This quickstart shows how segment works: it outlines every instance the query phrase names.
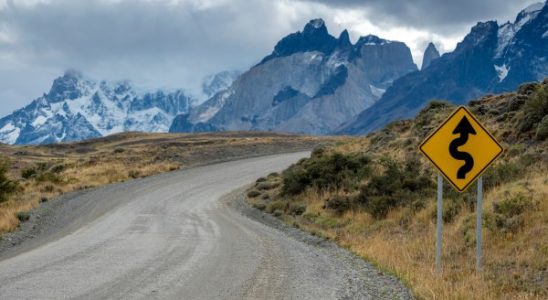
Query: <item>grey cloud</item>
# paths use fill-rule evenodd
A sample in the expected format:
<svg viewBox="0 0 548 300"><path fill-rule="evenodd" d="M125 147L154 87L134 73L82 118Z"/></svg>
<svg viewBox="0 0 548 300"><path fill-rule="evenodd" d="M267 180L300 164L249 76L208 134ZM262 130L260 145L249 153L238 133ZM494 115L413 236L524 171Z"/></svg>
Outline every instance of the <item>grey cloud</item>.
<svg viewBox="0 0 548 300"><path fill-rule="evenodd" d="M213 72L230 69L245 69L269 53L280 38L303 27L308 20L317 17L326 18L331 34L338 35L341 29L333 21L332 8L346 8L360 12L378 26L424 28L436 34L461 32L471 22L508 16L513 18L518 11L532 1L506 1L488 0L436 1L432 0L396 1L366 0L362 1L294 0L273 1L269 0L178 0L163 1L155 0L96 0L92 1L52 0L37 4L25 5L26 1L0 0L0 117L47 91L53 78L68 68L75 68L98 79L129 79L143 87L182 87L197 90L202 77ZM427 40L418 42L426 44Z"/></svg>
<svg viewBox="0 0 548 300"><path fill-rule="evenodd" d="M34 68L49 70L48 77L54 69L59 75L63 69L75 68L99 78L112 79L130 78L134 82L150 87L180 87L191 88L199 85L200 79L207 74L226 69L246 68L270 52L277 40L288 32L303 25L301 20L298 25L279 17L275 3L265 0L224 2L208 7L199 6L201 1L135 1L125 0L111 1L107 0L91 1L56 0L32 5L25 5L9 0L5 6L0 5L0 77L20 77L21 72ZM32 85L37 81L43 82L44 71L32 74L26 73L28 80L25 84ZM9 81L2 81L0 87L1 95L18 95L13 92L4 92L14 86L6 86ZM44 92L49 87L41 87Z"/></svg>
<svg viewBox="0 0 548 300"><path fill-rule="evenodd" d="M508 20L513 21L518 11L524 8L529 4L542 1L538 0L510 1L504 0L389 0L301 0L304 2L310 2L321 3L333 7L342 7L356 9L362 9L367 17L376 24L392 26L397 25L432 30L439 32L451 32L460 27L469 25L478 21L497 20L504 22Z"/></svg>

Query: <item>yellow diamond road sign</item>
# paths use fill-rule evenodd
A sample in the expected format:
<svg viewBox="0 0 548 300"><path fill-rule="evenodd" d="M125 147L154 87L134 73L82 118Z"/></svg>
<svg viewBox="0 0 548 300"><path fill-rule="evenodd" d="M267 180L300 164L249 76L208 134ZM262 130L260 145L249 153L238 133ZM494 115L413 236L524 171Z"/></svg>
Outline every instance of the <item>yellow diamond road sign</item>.
<svg viewBox="0 0 548 300"><path fill-rule="evenodd" d="M460 192L466 190L471 183L503 152L503 148L495 139L463 105L452 114L420 145L419 149L435 166L454 187Z"/></svg>

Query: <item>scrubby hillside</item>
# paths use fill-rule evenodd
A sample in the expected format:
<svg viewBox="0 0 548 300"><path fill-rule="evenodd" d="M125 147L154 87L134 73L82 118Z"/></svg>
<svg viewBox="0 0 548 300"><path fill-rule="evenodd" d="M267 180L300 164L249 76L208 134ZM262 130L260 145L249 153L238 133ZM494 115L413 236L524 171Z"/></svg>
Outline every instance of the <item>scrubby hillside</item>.
<svg viewBox="0 0 548 300"><path fill-rule="evenodd" d="M192 166L263 155L310 149L328 138L256 132L252 133L235 132L204 134L151 134L134 132L112 135L107 137L72 143L55 144L39 146L11 146L0 144L0 240L3 234L16 228L23 221L29 218L28 210L54 198L64 193L147 176Z"/></svg>
<svg viewBox="0 0 548 300"><path fill-rule="evenodd" d="M333 240L377 264L382 269L394 273L407 282L418 298L433 299L531 299L548 297L548 103L548 80L541 84L523 84L516 93L490 95L469 103L469 108L503 145L506 151L484 175L485 196L484 209L484 271L480 274L475 274L475 185L464 193L456 193L446 182L444 192L443 275L439 278L434 271L435 227L435 170L418 151L418 144L456 108L452 105L441 101L433 102L420 112L414 120L399 121L363 138L349 138L332 146L316 149L311 156L290 167L281 174L273 174L259 180L248 192L248 201L256 207L281 218L292 225Z"/></svg>

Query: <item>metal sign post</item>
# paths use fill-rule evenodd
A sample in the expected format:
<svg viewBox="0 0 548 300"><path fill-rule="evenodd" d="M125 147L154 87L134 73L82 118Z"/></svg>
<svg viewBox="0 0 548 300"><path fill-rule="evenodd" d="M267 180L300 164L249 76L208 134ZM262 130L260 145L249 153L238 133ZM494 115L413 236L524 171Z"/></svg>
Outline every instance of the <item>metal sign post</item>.
<svg viewBox="0 0 548 300"><path fill-rule="evenodd" d="M443 204L442 200L443 188L443 180L442 175L438 172L437 179L437 211L436 246L436 257L435 261L436 265L436 270L437 274L441 274L441 270L442 270L441 266L442 246L442 221Z"/></svg>
<svg viewBox="0 0 548 300"><path fill-rule="evenodd" d="M482 247L482 213L483 191L483 183L482 176L479 176L477 183L477 198L476 221L476 271L479 272L481 271Z"/></svg>
<svg viewBox="0 0 548 300"><path fill-rule="evenodd" d="M443 209L442 192L444 176L458 192L464 192L477 178L476 241L476 271L481 272L482 246L482 216L483 186L482 173L503 153L503 148L470 111L462 105L454 111L443 123L420 144L419 149L432 163L438 170L437 183L437 211L436 234L436 254L435 261L437 274L441 274Z"/></svg>

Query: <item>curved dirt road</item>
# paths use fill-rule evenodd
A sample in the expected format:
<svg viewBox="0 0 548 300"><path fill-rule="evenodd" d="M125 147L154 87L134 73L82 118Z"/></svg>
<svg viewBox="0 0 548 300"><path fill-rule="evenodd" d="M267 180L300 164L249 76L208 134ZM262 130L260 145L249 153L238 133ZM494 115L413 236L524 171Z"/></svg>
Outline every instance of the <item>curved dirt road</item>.
<svg viewBox="0 0 548 300"><path fill-rule="evenodd" d="M365 263L356 263L345 250L335 251L302 242L283 232L246 217L219 200L225 194L271 172L280 170L307 154L296 153L236 161L185 170L112 186L77 196L89 206L84 210L67 210L66 215L80 214L60 230L63 234L52 235L22 253L5 257L0 262L0 299L293 299L351 299L406 298L410 296L397 281L381 275Z"/></svg>

